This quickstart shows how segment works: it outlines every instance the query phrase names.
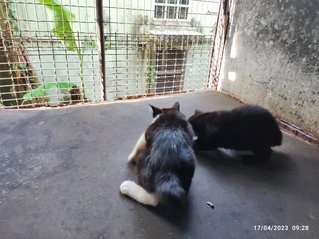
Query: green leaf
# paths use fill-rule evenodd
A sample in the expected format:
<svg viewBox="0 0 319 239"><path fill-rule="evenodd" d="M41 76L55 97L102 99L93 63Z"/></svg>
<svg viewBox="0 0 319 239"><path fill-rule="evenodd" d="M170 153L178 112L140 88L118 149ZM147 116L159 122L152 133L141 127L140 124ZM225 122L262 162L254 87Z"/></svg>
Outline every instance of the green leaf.
<svg viewBox="0 0 319 239"><path fill-rule="evenodd" d="M75 19L75 15L69 11L63 6L59 4L56 0L38 0L41 4L45 5L48 9L52 11L54 16L54 22L55 26L52 30L53 34L59 38L67 47L68 50L73 51L78 51L75 37L74 36L73 31L70 20L74 20Z"/></svg>
<svg viewBox="0 0 319 239"><path fill-rule="evenodd" d="M111 49L110 48L110 42L106 41L104 43L105 50Z"/></svg>
<svg viewBox="0 0 319 239"><path fill-rule="evenodd" d="M23 96L23 104L27 102L33 101L32 100L32 99L37 98L46 97L46 92L52 88L69 89L70 89L74 86L77 87L77 85L72 83L69 83L61 82L59 83L49 83L42 85L41 85L35 89L34 89Z"/></svg>
<svg viewBox="0 0 319 239"><path fill-rule="evenodd" d="M91 49L92 48L96 48L97 46L96 39L92 39L92 36L91 38L87 37L86 36L82 42L82 45L83 47Z"/></svg>

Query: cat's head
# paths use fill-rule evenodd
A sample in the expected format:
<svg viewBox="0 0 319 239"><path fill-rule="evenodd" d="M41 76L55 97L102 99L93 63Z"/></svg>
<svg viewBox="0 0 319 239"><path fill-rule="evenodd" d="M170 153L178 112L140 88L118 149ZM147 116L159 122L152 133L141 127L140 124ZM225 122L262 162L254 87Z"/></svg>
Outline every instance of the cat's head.
<svg viewBox="0 0 319 239"><path fill-rule="evenodd" d="M196 128L196 124L198 123L198 119L202 118L201 117L201 115L205 114L201 111L197 109L195 109L194 114L188 119L189 123L191 123L192 126Z"/></svg>
<svg viewBox="0 0 319 239"><path fill-rule="evenodd" d="M152 105L149 106L152 108L153 115L153 119L152 123L163 124L167 124L168 122L171 126L173 123L177 125L180 124L186 127L188 123L188 122L184 114L180 112L180 106L179 102L176 102L172 107L168 108L159 108Z"/></svg>
<svg viewBox="0 0 319 239"><path fill-rule="evenodd" d="M195 109L194 114L194 115L198 115L203 113L204 112L197 109Z"/></svg>
<svg viewBox="0 0 319 239"><path fill-rule="evenodd" d="M199 115L203 114L203 112L197 109L195 109L194 114L188 119L189 121L198 117Z"/></svg>
<svg viewBox="0 0 319 239"><path fill-rule="evenodd" d="M179 102L175 102L173 106L169 108L159 108L152 105L150 105L151 109L152 109L153 117L154 118L162 114L166 114L170 112L180 112L180 104Z"/></svg>
<svg viewBox="0 0 319 239"><path fill-rule="evenodd" d="M185 130L190 137L192 142L195 136L192 127L188 121L187 120L184 114L180 112L180 104L179 102L175 102L173 106L169 108L159 108L152 105L149 106L152 108L153 114L153 120L152 125L155 127L160 127L164 125L165 127L169 127L180 128L184 130Z"/></svg>

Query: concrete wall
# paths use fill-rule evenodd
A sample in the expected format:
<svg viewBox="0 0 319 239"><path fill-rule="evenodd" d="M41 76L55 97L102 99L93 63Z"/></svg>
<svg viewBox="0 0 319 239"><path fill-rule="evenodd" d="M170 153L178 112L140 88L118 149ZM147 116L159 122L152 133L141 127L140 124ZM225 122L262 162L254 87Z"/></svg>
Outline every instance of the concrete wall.
<svg viewBox="0 0 319 239"><path fill-rule="evenodd" d="M221 77L218 88L238 97L246 102L260 105L266 107L276 116L295 125L319 135L319 26L319 0L278 0L274 1L264 0L233 0L231 23L225 49Z"/></svg>

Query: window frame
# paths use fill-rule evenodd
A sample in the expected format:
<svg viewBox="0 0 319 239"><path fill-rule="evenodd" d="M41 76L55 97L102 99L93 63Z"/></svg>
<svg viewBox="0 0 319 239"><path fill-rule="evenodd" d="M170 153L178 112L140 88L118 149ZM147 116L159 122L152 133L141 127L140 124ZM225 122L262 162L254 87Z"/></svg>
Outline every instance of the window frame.
<svg viewBox="0 0 319 239"><path fill-rule="evenodd" d="M153 3L152 12L153 10L153 18L157 20L167 20L187 21L189 17L190 0L185 0L189 2L186 4L182 4L179 2L183 0L176 0L176 3L169 3L170 0L163 0L163 3L159 3L154 0ZM159 6L164 7L163 17L162 18L156 17L156 7ZM168 11L169 7L174 7L177 9L173 12L175 13L175 18L168 18ZM182 8L185 8L186 10L186 18L178 18L180 17L180 13Z"/></svg>

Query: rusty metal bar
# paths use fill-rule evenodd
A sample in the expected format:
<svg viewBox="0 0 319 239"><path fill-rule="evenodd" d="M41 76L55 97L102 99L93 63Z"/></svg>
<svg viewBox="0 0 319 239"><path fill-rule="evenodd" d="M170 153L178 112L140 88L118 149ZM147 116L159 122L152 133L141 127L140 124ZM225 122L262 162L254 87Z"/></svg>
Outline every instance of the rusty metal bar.
<svg viewBox="0 0 319 239"><path fill-rule="evenodd" d="M104 29L103 10L103 0L96 0L96 10L98 30L99 40L99 51L100 71L100 75L102 80L103 94L103 98L105 102L107 100L106 93L106 89L105 70L105 44Z"/></svg>
<svg viewBox="0 0 319 239"><path fill-rule="evenodd" d="M229 24L230 9L232 2L232 0L222 0L220 3L219 12L217 21L214 41L212 49L211 57L210 61L209 72L207 88L210 82L210 78L213 77L211 84L214 90L218 90L217 89L222 62L222 60L224 51L224 47L225 45L228 32ZM222 30L222 34L219 40L219 47L220 48L216 49L216 43L218 32L221 27ZM214 63L213 64L215 51L218 50L217 54L217 62L216 66ZM216 69L213 76L212 75L212 68L214 65Z"/></svg>
<svg viewBox="0 0 319 239"><path fill-rule="evenodd" d="M209 72L207 82L207 88L209 87L210 81L213 76L212 75L213 68L214 64L213 62L214 60L214 56L216 49L215 50L216 44L217 34L219 29L221 8L223 3L221 0L220 3L218 12L218 16L217 18L215 31L213 37L211 52L209 67ZM213 80L212 78L212 86L213 84L214 78ZM214 76L215 78L216 76L216 72ZM215 86L214 89L215 90L216 90Z"/></svg>

